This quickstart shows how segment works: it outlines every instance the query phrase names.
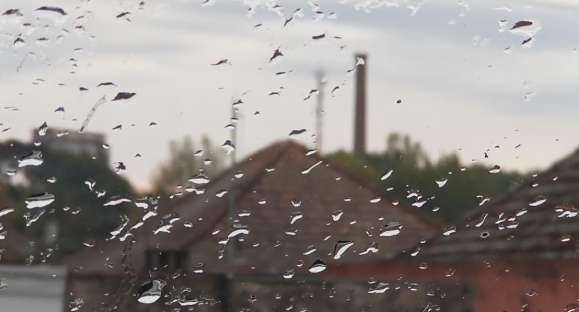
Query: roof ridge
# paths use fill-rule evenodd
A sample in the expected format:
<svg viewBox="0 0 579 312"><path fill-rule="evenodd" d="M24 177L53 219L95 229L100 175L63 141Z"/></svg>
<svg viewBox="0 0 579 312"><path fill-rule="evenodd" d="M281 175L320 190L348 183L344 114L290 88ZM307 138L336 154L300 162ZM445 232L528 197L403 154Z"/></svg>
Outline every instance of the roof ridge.
<svg viewBox="0 0 579 312"><path fill-rule="evenodd" d="M247 189L256 184L262 176L263 177L266 173L265 169L273 165L279 161L283 155L292 145L282 141L283 142L277 142L272 145L279 146L279 148L276 153L270 153L274 155L272 155L269 160L264 163L256 173L253 177L244 183L240 183L241 188L236 191L243 195ZM179 245L178 247L186 246L194 243L198 241L209 233L214 225L221 221L223 217L227 217L227 211L224 211L224 213L213 221L210 226L207 227L208 230L204 231L198 235L195 236ZM262 153L269 152L273 146L269 146L261 150L251 155L256 155ZM249 161L253 160L249 156L245 161L249 162ZM240 166L235 166L231 169L238 169ZM232 190L228 190L229 194L231 194ZM294 143L293 147L294 146L300 146ZM229 175L226 175L221 178L224 178ZM239 198L233 199L238 200Z"/></svg>
<svg viewBox="0 0 579 312"><path fill-rule="evenodd" d="M573 164L573 160L579 159L579 147L566 156L553 163L546 169L537 174L535 177L528 177L519 185L510 191L500 196L495 200L491 200L488 205L479 206L467 211L459 218L458 222L454 223L457 229L474 228L467 225L474 220L479 219L481 215L497 212L496 209L514 199L519 195L524 194L523 192L532 188L529 183L533 181L538 181L546 179L551 179L554 172L564 171L567 167ZM444 229L440 231L425 243L417 243L414 248L420 247L425 250L440 243L444 236L440 235L443 233ZM403 258L409 254L401 253L394 258L396 259Z"/></svg>

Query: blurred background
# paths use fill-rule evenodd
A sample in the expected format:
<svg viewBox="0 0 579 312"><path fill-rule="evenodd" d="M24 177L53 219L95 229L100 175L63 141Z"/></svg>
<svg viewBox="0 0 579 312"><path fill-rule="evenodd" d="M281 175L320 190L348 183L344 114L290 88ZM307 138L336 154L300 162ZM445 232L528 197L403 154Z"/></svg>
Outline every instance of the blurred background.
<svg viewBox="0 0 579 312"><path fill-rule="evenodd" d="M484 311L489 309L530 311L549 309L571 311L575 308L575 255L577 184L575 122L578 71L579 5L569 1L373 1L133 1L3 1L0 5L0 232L1 252L0 305L32 311L46 305L57 311L301 310ZM499 280L508 285L500 297L492 285ZM28 309L19 298L30 298Z"/></svg>

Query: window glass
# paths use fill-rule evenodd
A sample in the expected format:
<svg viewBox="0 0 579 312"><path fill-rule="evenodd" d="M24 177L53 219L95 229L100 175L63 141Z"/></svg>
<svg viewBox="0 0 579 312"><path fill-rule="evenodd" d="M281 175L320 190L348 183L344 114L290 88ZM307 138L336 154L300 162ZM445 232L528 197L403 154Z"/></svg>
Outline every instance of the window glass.
<svg viewBox="0 0 579 312"><path fill-rule="evenodd" d="M579 160L576 123L579 73L579 4L569 0L476 1L456 0L114 0L0 0L0 311L223 311L575 311L579 302L578 210Z"/></svg>

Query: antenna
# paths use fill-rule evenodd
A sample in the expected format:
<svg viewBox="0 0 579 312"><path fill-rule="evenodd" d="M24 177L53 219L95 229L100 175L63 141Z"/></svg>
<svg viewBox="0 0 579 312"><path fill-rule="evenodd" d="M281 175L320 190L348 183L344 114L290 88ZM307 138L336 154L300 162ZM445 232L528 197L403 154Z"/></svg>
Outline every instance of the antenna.
<svg viewBox="0 0 579 312"><path fill-rule="evenodd" d="M323 140L323 117L324 109L323 107L325 82L325 73L323 69L318 69L315 73L317 81L317 85L318 93L317 97L316 114L316 148L318 153L321 153Z"/></svg>
<svg viewBox="0 0 579 312"><path fill-rule="evenodd" d="M230 154L231 158L231 163L234 167L237 163L237 142L238 138L237 137L238 135L237 130L239 119L239 112L237 106L236 108L237 103L236 101L232 101L230 122L231 126L230 140L232 145L233 145L233 149Z"/></svg>

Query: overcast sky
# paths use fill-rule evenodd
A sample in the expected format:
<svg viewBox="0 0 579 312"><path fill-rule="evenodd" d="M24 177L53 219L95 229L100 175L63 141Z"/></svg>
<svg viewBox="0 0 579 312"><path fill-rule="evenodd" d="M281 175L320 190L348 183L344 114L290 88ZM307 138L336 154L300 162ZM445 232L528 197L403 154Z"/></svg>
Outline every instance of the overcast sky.
<svg viewBox="0 0 579 312"><path fill-rule="evenodd" d="M11 138L30 139L32 129L47 121L49 127L79 128L91 108L105 94L110 101L118 91L137 92L129 101L107 102L98 108L86 130L106 133L111 147L113 161L123 161L127 167L126 175L138 186L146 186L156 166L167 157L167 141L189 135L198 140L205 133L219 146L229 137L228 125L231 101L242 98L238 150L242 157L276 140L287 139L291 130L304 128L308 131L294 138L313 145L315 98L303 101L309 90L316 87L314 70L324 68L327 81L324 122L324 152L352 148L353 76L347 72L354 66L354 52L368 52L368 147L374 151L383 150L388 132L409 133L435 156L456 150L465 161L480 160L485 150L500 145L489 153L488 163L515 169L543 168L572 151L578 145L579 121L579 53L579 4L571 0L499 1L259 1L209 1L207 6L196 0L147 0L141 8L138 1L58 1L4 0L0 2L0 12L19 7L23 16L11 15L0 16L0 131L0 140ZM533 21L531 46L520 45L529 35L510 31L512 26L520 20ZM62 7L68 15L33 10L42 5ZM283 23L297 8L302 10L284 28ZM270 58L277 47L284 55L269 63ZM95 87L99 82L114 82L118 87ZM213 66L209 65L227 58L228 64ZM325 33L326 38L313 41L312 37ZM25 42L13 44L19 35ZM335 85L341 88L329 95ZM280 90L280 96L267 95ZM281 76L274 73L283 71L289 74ZM111 130L122 123L122 130ZM64 106L64 113L54 110ZM117 18L123 11L131 13ZM79 92L80 86L90 90Z"/></svg>

